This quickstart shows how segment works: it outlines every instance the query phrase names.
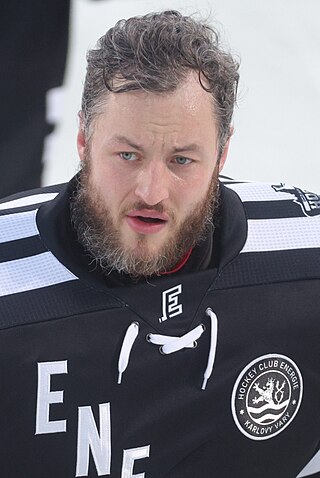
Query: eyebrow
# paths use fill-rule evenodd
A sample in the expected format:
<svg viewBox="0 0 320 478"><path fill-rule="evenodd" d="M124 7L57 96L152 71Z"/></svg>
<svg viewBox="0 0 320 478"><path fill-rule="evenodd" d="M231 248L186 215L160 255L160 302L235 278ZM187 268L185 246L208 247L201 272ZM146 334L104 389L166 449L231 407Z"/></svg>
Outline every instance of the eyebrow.
<svg viewBox="0 0 320 478"><path fill-rule="evenodd" d="M121 135L117 135L113 137L112 136L111 142L126 144L132 148L140 151L144 152L145 150L141 144L136 143L130 139L125 136ZM173 149L173 153L178 153L183 151L194 152L199 152L201 151L201 147L196 143L192 143L186 145L175 147Z"/></svg>
<svg viewBox="0 0 320 478"><path fill-rule="evenodd" d="M174 153L177 153L182 151L195 152L199 152L201 151L201 147L197 144L196 143L192 143L179 147L175 147L173 150Z"/></svg>
<svg viewBox="0 0 320 478"><path fill-rule="evenodd" d="M144 148L140 145L136 143L135 143L128 138L124 136L120 135L117 135L112 137L111 142L122 143L122 144L124 143L133 148L134 149L144 152Z"/></svg>

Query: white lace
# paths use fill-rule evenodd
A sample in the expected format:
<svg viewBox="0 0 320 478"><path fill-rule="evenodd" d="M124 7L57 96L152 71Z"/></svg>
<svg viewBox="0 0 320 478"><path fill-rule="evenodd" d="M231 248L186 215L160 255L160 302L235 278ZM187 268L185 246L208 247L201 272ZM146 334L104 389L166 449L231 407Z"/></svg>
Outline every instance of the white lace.
<svg viewBox="0 0 320 478"><path fill-rule="evenodd" d="M132 322L128 328L123 341L122 346L119 357L118 364L118 384L120 384L122 379L122 374L126 369L129 361L130 353L139 331L139 322Z"/></svg>
<svg viewBox="0 0 320 478"><path fill-rule="evenodd" d="M205 329L205 327L201 324L194 329L184 335L180 337L168 336L156 334L149 334L147 337L147 341L152 343L156 345L161 345L160 352L164 354L170 354L183 349L184 348L194 348L196 345L196 340L201 336Z"/></svg>
<svg viewBox="0 0 320 478"><path fill-rule="evenodd" d="M210 343L210 347L207 365L206 369L204 373L204 377L202 386L202 390L205 390L208 381L212 373L215 357L216 352L217 340L218 323L216 314L212 311L211 307L206 310L207 315L211 318L211 330Z"/></svg>
<svg viewBox="0 0 320 478"><path fill-rule="evenodd" d="M180 337L162 335L149 333L146 338L148 342L156 345L160 345L160 352L167 355L181 350L185 348L194 348L196 345L198 340L206 329L204 325L201 324ZM119 357L118 366L119 375L118 376L118 384L121 384L122 374L126 369L128 364L131 351L139 331L139 322L132 322L128 328L123 341ZM206 313L209 317L211 322L210 333L210 345L207 366L203 376L202 390L205 390L208 381L212 373L215 357L217 341L217 332L218 324L216 315L211 308L207 308Z"/></svg>

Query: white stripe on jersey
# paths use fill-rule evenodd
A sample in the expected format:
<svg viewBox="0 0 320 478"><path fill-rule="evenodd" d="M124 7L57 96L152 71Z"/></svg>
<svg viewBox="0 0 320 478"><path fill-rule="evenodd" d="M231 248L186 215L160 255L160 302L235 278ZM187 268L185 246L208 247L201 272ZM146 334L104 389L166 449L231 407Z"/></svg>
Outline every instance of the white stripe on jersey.
<svg viewBox="0 0 320 478"><path fill-rule="evenodd" d="M297 477L298 478L306 477L314 474L318 472L320 472L320 452L319 450L316 454L306 466L300 473Z"/></svg>
<svg viewBox="0 0 320 478"><path fill-rule="evenodd" d="M53 199L57 196L58 193L41 193L34 195L28 196L13 200L0 204L0 210L10 209L14 208L46 202Z"/></svg>
<svg viewBox="0 0 320 478"><path fill-rule="evenodd" d="M265 183L240 183L236 184L226 184L225 186L235 191L244 202L249 201L256 201L260 202L262 201L266 201L293 200L295 196L291 193L283 192L277 192L272 188L271 184Z"/></svg>
<svg viewBox="0 0 320 478"><path fill-rule="evenodd" d="M248 220L248 238L241 253L299 249L320 248L320 243L319 239L320 235L320 215L313 217L306 217L260 220Z"/></svg>
<svg viewBox="0 0 320 478"><path fill-rule="evenodd" d="M24 212L19 213L0 216L0 243L11 241L33 236L39 234L35 219L37 210L30 211Z"/></svg>
<svg viewBox="0 0 320 478"><path fill-rule="evenodd" d="M72 273L59 262L51 252L46 252L37 255L0 263L0 296L18 293L41 288L77 279Z"/></svg>

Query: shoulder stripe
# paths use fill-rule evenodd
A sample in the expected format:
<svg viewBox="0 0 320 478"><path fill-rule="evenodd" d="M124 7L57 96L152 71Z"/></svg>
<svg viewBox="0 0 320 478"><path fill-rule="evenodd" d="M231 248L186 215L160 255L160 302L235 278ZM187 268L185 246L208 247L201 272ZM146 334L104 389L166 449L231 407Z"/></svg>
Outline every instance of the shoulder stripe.
<svg viewBox="0 0 320 478"><path fill-rule="evenodd" d="M74 275L59 262L51 252L47 252L37 255L7 262L0 263L0 296L8 295L37 289L77 279L78 278Z"/></svg>
<svg viewBox="0 0 320 478"><path fill-rule="evenodd" d="M288 250L297 249L320 248L320 216L314 217L305 217L267 220L248 220L248 235L247 240L241 252L244 253L250 252L267 251Z"/></svg>
<svg viewBox="0 0 320 478"><path fill-rule="evenodd" d="M239 196L243 202L250 201L269 201L290 200L292 201L293 197L291 193L287 192L281 192L281 194L277 193L272 187L271 184L265 183L239 183L235 184L231 184L226 184L226 188L227 187L235 191Z"/></svg>
<svg viewBox="0 0 320 478"><path fill-rule="evenodd" d="M7 242L23 238L33 236L39 234L35 219L37 210L30 211L6 215L0 217L0 243Z"/></svg>
<svg viewBox="0 0 320 478"><path fill-rule="evenodd" d="M41 194L37 194L29 196L26 196L18 199L14 199L0 204L0 210L12 209L15 208L24 206L37 204L48 201L54 199L57 195L59 193L45 193Z"/></svg>
<svg viewBox="0 0 320 478"><path fill-rule="evenodd" d="M126 307L125 303L121 300L111 295L108 291L95 289L85 284L79 280L74 280L31 291L27 291L20 294L13 294L1 297L0 330L18 325L28 324L69 317L100 310Z"/></svg>
<svg viewBox="0 0 320 478"><path fill-rule="evenodd" d="M212 289L221 289L252 286L263 284L298 281L303 280L320 280L320 247L317 249L310 249L288 250L241 254L224 269L215 283L213 284Z"/></svg>
<svg viewBox="0 0 320 478"><path fill-rule="evenodd" d="M244 203L245 210L247 215L248 219L272 219L294 217L299 217L304 216L303 212L300 206L291 200L289 201L278 200L276 201L269 202L259 201L255 202L253 201L249 201Z"/></svg>
<svg viewBox="0 0 320 478"><path fill-rule="evenodd" d="M45 245L41 240L39 235L34 236L23 238L16 241L12 241L0 244L0 263L14 260L19 259L24 257L37 255L48 251Z"/></svg>

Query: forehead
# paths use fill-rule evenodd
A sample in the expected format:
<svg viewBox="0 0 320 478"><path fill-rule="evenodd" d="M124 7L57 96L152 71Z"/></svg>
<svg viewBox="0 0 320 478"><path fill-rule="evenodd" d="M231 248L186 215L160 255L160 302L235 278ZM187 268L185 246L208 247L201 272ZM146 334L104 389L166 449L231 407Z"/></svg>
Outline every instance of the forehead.
<svg viewBox="0 0 320 478"><path fill-rule="evenodd" d="M109 121L113 127L117 126L120 127L131 122L132 126L143 124L152 124L156 127L175 125L193 127L208 125L211 129L216 127L216 123L213 100L211 94L204 90L199 81L197 72L191 72L187 77L184 82L171 92L149 92L142 90L136 90L128 92L116 93L108 92L105 97L105 100L98 116L103 116L105 121Z"/></svg>

